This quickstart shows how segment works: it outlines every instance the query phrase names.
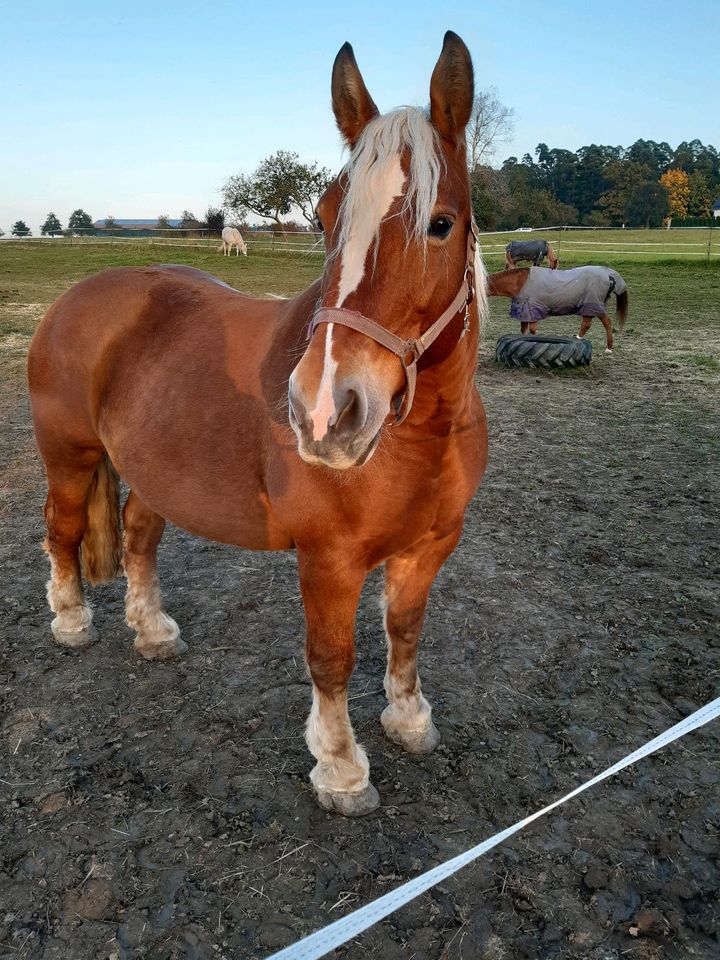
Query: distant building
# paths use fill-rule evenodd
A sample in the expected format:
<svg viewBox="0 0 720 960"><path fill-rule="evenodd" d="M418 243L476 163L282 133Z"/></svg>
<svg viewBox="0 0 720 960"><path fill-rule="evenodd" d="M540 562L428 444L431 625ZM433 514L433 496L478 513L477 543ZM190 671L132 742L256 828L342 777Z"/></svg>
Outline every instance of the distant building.
<svg viewBox="0 0 720 960"><path fill-rule="evenodd" d="M720 198L715 200L713 207L713 214L714 218L720 218Z"/></svg>
<svg viewBox="0 0 720 960"><path fill-rule="evenodd" d="M122 219L114 218L114 225L109 229L148 230L158 229L158 217L152 218ZM167 227L161 228L179 228L181 223L181 219L167 219ZM106 229L105 218L93 222L93 228L102 230Z"/></svg>

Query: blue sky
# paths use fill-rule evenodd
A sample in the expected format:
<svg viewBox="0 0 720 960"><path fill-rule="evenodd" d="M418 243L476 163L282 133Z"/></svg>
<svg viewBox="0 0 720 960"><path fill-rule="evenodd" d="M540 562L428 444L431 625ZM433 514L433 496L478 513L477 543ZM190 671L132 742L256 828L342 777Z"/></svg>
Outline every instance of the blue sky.
<svg viewBox="0 0 720 960"><path fill-rule="evenodd" d="M515 137L497 156L532 152L539 141L571 150L590 142L626 145L640 137L676 143L696 137L720 147L720 56L720 4L717 0L556 2L381 3L245 2L163 2L62 0L49 2L0 0L0 229L23 217L35 232L50 209L66 224L70 211L81 205L94 218L178 215L183 208L199 214L220 200L219 188L229 174L250 170L264 157L282 147L337 170L343 154L329 106L330 69L336 52L346 39L352 43L369 90L381 109L427 102L429 78L447 28L457 31L472 50L478 87L496 86L501 100L516 111Z"/></svg>

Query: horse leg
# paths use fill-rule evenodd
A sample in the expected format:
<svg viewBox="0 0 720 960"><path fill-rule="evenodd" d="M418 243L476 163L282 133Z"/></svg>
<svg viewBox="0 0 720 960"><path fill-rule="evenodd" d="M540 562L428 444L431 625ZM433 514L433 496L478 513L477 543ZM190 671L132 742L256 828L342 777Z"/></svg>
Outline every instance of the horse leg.
<svg viewBox="0 0 720 960"><path fill-rule="evenodd" d="M505 270L514 268L515 264L510 255L506 251L505 260Z"/></svg>
<svg viewBox="0 0 720 960"><path fill-rule="evenodd" d="M306 742L317 763L309 776L321 807L350 816L364 815L379 805L378 793L369 781L369 763L365 751L356 742L348 714L347 686L355 663L355 619L357 606L366 571L348 565L347 558L335 553L323 559L298 551L298 561L306 624L306 658L313 685L312 707L306 726Z"/></svg>
<svg viewBox="0 0 720 960"><path fill-rule="evenodd" d="M387 559L385 573L385 628L388 645L387 669L384 682L388 703L381 716L381 722L387 736L409 752L418 754L430 752L437 746L440 737L432 721L431 708L422 693L417 670L417 646L423 623L430 588L438 571L457 544L461 531L460 527L443 540L426 540L410 550Z"/></svg>
<svg viewBox="0 0 720 960"><path fill-rule="evenodd" d="M581 322L580 328L578 334L576 334L576 339L582 339L586 335L590 328L592 323L592 317L583 316Z"/></svg>
<svg viewBox="0 0 720 960"><path fill-rule="evenodd" d="M86 648L96 639L96 632L92 624L92 613L85 599L80 573L79 550L87 524L87 500L96 467L102 455L102 450L86 450L78 453L76 461L71 465L66 462L60 464L46 463L48 478L48 493L45 509L47 535L44 546L51 563L51 578L47 585L47 597L51 609L56 615L51 625L54 638L59 645L75 649Z"/></svg>
<svg viewBox="0 0 720 960"><path fill-rule="evenodd" d="M527 322L521 322L521 335L525 335L528 333L529 327L529 323Z"/></svg>
<svg viewBox="0 0 720 960"><path fill-rule="evenodd" d="M607 341L605 353L612 353L614 342L611 321L607 315L603 315L600 319L605 329Z"/></svg>
<svg viewBox="0 0 720 960"><path fill-rule="evenodd" d="M537 335L538 327L538 323L536 322L530 322L529 326L530 332L533 336Z"/></svg>
<svg viewBox="0 0 720 960"><path fill-rule="evenodd" d="M146 506L132 490L123 510L124 536L124 555L123 560L127 582L126 605L126 622L136 633L134 649L146 659L168 659L183 654L188 647L181 638L178 626L162 609L162 599L156 568L157 548L165 526L165 520Z"/></svg>

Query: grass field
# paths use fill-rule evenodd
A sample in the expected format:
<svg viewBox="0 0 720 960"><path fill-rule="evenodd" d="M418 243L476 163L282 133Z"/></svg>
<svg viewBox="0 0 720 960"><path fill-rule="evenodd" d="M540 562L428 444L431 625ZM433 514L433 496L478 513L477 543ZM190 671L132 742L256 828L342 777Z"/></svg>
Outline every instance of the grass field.
<svg viewBox="0 0 720 960"><path fill-rule="evenodd" d="M150 246L145 242L113 245L18 244L0 243L0 335L29 336L46 305L75 282L108 267L123 265L143 266L161 262L189 264L211 272L237 288L255 295L292 295L310 284L322 271L322 256L315 253L286 255L279 253L252 254L248 258L222 257L213 249ZM619 252L608 244L631 237L633 242L657 246L666 243L667 231L611 231L592 233L608 245L591 257L562 239L559 246L563 267L593 262L612 265L624 275L629 285L631 301L630 327L645 343L652 336L668 362L686 362L711 371L717 370L720 359L717 327L720 310L720 259L661 257L650 247L639 246L636 253ZM488 270L500 269L503 256L494 238L484 238ZM495 300L492 305L493 324L488 333L509 326L500 319L507 314L507 301ZM701 231L686 230L670 232L679 235L678 243L695 243ZM574 319L550 321L555 327L574 331ZM656 339L660 331L665 332L661 342Z"/></svg>
<svg viewBox="0 0 720 960"><path fill-rule="evenodd" d="M720 553L720 262L676 257L562 255L564 263L610 262L628 279L629 323L612 356L603 354L604 332L594 323L591 367L562 374L502 368L492 361L497 335L514 329L507 300L495 299L481 345L478 382L488 414L490 460L486 477L468 511L463 540L435 583L421 645L422 683L444 742L429 757L408 757L384 739L380 725L385 646L378 605L380 572L371 575L359 609L350 713L359 739L367 747L383 806L371 817L346 822L317 808L307 778L311 763L302 735L311 695L302 655L302 610L293 555L252 553L204 541L169 526L160 548L160 577L168 611L180 625L190 650L179 664L146 664L134 654L124 618L124 582L119 579L91 591L100 642L78 656L52 644L44 587L48 571L42 551L45 482L30 423L24 361L32 331L49 303L74 282L108 266L169 261L196 265L251 293L295 294L320 273L322 257L273 254L226 259L210 249L2 243L0 247L0 615L0 903L0 945L22 960L212 960L256 960L543 806L717 696L720 679ZM682 960L717 956L720 909L718 848L720 772L717 730L708 727L563 808L377 926L342 951L346 960L581 958L585 960ZM543 330L574 334L578 318L548 319Z"/></svg>

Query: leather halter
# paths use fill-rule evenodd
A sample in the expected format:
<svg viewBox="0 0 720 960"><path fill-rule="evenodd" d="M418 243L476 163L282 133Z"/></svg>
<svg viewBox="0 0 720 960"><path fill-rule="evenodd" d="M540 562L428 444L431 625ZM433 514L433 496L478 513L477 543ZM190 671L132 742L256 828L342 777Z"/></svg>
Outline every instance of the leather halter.
<svg viewBox="0 0 720 960"><path fill-rule="evenodd" d="M437 320L418 338L403 339L373 320L357 312L343 308L320 307L315 313L310 323L309 334L310 339L320 323L338 323L364 334L394 354L400 359L406 378L406 388L396 409L395 425L402 423L410 413L414 397L417 377L417 362L460 311L464 309L464 325L458 341L463 337L469 328L469 307L475 296L475 274L474 261L478 230L472 218L467 238L466 261L462 284L457 294L449 306Z"/></svg>

